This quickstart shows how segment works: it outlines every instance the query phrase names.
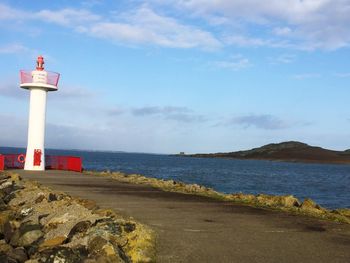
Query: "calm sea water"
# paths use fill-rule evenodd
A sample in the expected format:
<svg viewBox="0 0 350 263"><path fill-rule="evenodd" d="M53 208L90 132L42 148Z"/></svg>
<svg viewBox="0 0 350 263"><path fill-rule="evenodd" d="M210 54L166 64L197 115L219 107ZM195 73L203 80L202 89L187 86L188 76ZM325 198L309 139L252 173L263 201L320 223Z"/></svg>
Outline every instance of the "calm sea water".
<svg viewBox="0 0 350 263"><path fill-rule="evenodd" d="M302 200L307 197L311 198L321 205L328 208L350 208L350 165L307 164L248 160L236 160L201 158L189 158L152 154L126 153L96 152L65 150L46 150L46 154L59 155L68 155L81 156L83 160L83 165L86 170L95 170L99 171L106 170L141 174L147 176L165 179L172 179L189 183L195 183L211 187L218 191L228 193L240 192L256 194L261 193L280 195L292 194ZM0 153L24 153L25 149L0 147Z"/></svg>

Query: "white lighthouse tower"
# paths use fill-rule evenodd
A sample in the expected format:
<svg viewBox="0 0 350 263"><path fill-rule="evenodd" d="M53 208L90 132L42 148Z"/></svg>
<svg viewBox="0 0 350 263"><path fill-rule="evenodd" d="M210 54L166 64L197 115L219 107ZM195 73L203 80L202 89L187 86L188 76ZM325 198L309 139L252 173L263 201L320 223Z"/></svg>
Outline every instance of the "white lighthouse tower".
<svg viewBox="0 0 350 263"><path fill-rule="evenodd" d="M27 71L21 70L20 72L21 82L20 87L30 91L29 119L28 124L28 141L25 161L24 170L34 170L41 171L45 170L45 152L44 148L45 130L46 107L47 91L56 91L60 74L52 72L48 72L44 70L44 58L40 55L37 60L37 66L35 71Z"/></svg>

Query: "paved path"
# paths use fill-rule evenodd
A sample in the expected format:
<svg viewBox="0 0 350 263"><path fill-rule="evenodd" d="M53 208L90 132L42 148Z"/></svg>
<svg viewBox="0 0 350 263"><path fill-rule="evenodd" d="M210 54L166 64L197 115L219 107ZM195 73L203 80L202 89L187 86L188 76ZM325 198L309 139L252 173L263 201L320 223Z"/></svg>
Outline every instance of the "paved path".
<svg viewBox="0 0 350 263"><path fill-rule="evenodd" d="M322 221L305 217L289 215L285 213L268 211L212 200L208 198L182 194L165 192L146 186L123 183L107 178L60 171L34 172L19 171L24 178L36 180L57 190L64 191L73 196L95 200L100 207L112 208L125 215L130 216L152 227L156 232L158 236L157 248L158 252L158 262L250 262L274 262L278 263L289 262L345 262L350 263L350 225Z"/></svg>

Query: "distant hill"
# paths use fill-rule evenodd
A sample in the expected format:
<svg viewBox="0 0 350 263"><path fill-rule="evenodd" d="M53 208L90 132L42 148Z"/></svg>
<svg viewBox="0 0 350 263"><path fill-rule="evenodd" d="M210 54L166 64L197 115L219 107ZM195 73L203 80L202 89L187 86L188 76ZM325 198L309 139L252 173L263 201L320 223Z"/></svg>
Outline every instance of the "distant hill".
<svg viewBox="0 0 350 263"><path fill-rule="evenodd" d="M300 162L325 163L350 164L350 150L342 151L335 151L326 149L319 147L315 147L304 143L293 141L288 141L290 142L285 142L273 144L269 144L261 147L252 149L250 150L233 152L223 153L200 154L184 155L181 156L185 156L192 157L215 158L223 158L244 159L267 160L277 161Z"/></svg>

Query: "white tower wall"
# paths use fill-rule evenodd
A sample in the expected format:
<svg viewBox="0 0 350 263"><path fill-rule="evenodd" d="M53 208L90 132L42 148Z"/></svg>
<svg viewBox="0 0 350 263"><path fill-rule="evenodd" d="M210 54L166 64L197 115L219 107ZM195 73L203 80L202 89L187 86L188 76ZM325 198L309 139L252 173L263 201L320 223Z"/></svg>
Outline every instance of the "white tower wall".
<svg viewBox="0 0 350 263"><path fill-rule="evenodd" d="M45 152L44 148L45 134L46 105L47 94L47 90L43 88L35 87L30 89L30 98L28 130L28 140L26 156L24 170L37 170L41 171L45 170ZM40 164L36 163L35 165L34 161L35 151L39 151L41 152L39 160L40 160Z"/></svg>

